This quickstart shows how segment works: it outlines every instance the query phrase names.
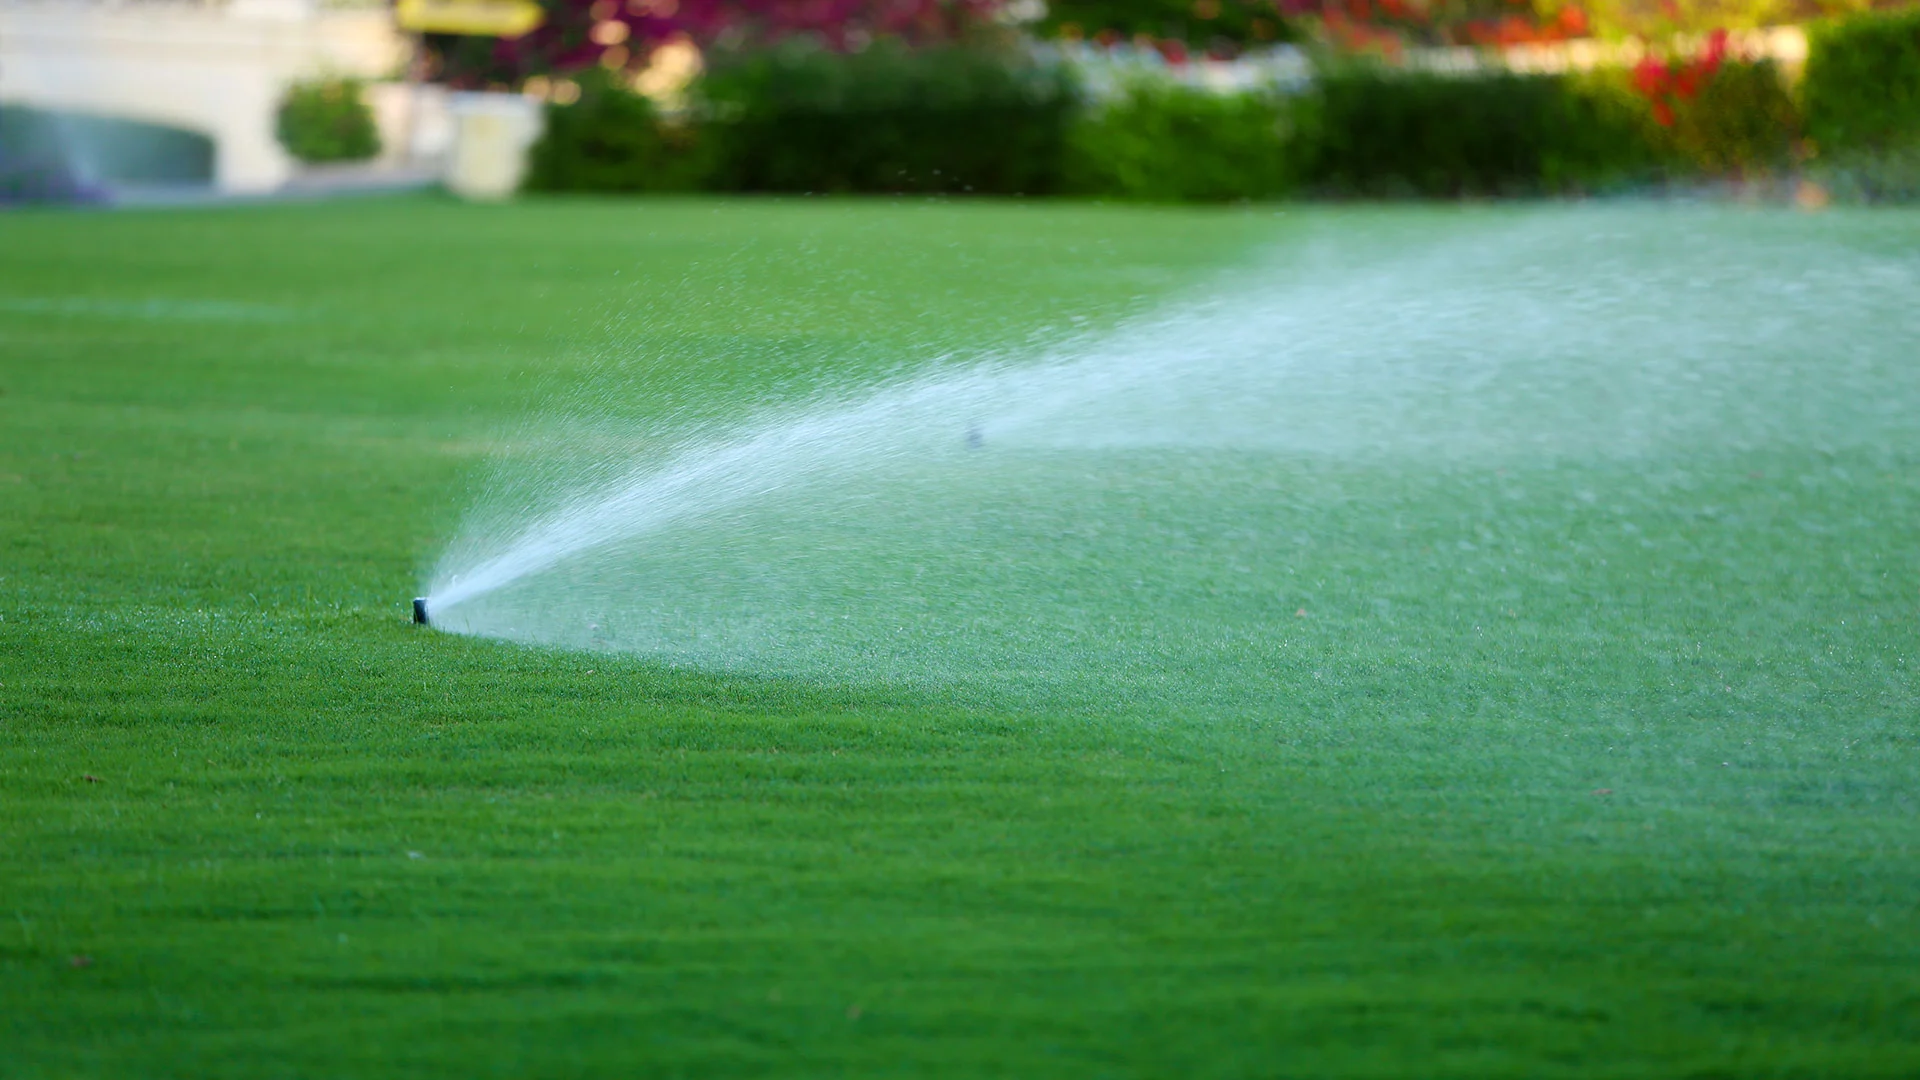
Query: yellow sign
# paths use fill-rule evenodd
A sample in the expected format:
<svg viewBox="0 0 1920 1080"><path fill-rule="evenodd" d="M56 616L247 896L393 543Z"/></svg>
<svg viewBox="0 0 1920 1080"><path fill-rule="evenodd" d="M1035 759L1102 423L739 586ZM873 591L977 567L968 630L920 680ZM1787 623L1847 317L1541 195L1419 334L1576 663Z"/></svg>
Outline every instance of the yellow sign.
<svg viewBox="0 0 1920 1080"><path fill-rule="evenodd" d="M399 26L407 31L512 38L520 36L538 27L545 17L542 9L531 0L397 0L396 13Z"/></svg>

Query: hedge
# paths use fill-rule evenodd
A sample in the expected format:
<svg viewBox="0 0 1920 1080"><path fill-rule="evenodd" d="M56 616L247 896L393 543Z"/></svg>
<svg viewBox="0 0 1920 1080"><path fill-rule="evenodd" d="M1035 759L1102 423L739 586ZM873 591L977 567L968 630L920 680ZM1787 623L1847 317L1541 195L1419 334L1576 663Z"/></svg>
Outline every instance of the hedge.
<svg viewBox="0 0 1920 1080"><path fill-rule="evenodd" d="M841 54L797 44L735 57L719 56L699 89L697 106L715 146L707 186L713 190L791 192L915 192L1043 194L1060 190L1069 127L1079 111L1079 91L1069 71L1012 54L954 46L915 51L880 42L861 53Z"/></svg>
<svg viewBox="0 0 1920 1080"><path fill-rule="evenodd" d="M1920 139L1920 7L1903 10L1875 11L1817 23L1810 28L1802 94L1807 134L1823 153L1883 149Z"/></svg>
<svg viewBox="0 0 1920 1080"><path fill-rule="evenodd" d="M1223 201L1270 198L1288 194L1297 182L1302 149L1311 138L1303 123L1308 111L1277 95L1266 93L1220 94L1164 82L1139 82L1127 87L1117 99L1088 111L1072 128L1065 171L1069 192L1150 201Z"/></svg>
<svg viewBox="0 0 1920 1080"><path fill-rule="evenodd" d="M1339 67L1322 73L1316 84L1318 134L1305 167L1310 187L1325 194L1376 196L1510 195L1582 190L1611 185L1654 171L1658 159L1631 104L1609 87L1555 75L1524 75L1502 72L1451 75L1396 71L1369 65Z"/></svg>
<svg viewBox="0 0 1920 1080"><path fill-rule="evenodd" d="M1001 52L878 46L853 56L797 47L717 59L682 117L665 118L623 85L590 78L577 104L549 107L548 135L535 150L528 186L542 190L1070 194L1161 201L1268 199L1299 192L1338 197L1447 197L1591 192L1699 176L1749 176L1792 165L1801 119L1776 67L1769 62L1722 62L1658 123L1650 101L1624 70L1580 75L1524 75L1495 71L1442 76L1371 65L1330 67L1307 92L1291 96L1261 91L1221 94L1164 81L1133 83L1112 101L1085 103L1068 69Z"/></svg>

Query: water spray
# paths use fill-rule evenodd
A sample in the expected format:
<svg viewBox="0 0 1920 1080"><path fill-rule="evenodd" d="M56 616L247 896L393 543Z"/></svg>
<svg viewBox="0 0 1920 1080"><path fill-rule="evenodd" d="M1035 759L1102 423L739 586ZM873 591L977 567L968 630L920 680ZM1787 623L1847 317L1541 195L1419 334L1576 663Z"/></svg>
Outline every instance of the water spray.
<svg viewBox="0 0 1920 1080"><path fill-rule="evenodd" d="M1198 581L1277 568L1274 537L1307 536L1323 462L1351 463L1389 481L1533 461L1629 462L1701 447L1770 446L1791 438L1860 445L1908 445L1914 384L1896 349L1865 345L1842 368L1808 366L1832 353L1832 323L1920 329L1913 304L1920 267L1882 254L1800 263L1800 220L1702 213L1682 238L1667 212L1585 209L1524 214L1490 232L1483 217L1403 218L1362 238L1310 236L1271 265L1253 264L1217 290L1100 333L989 355L973 365L947 360L878 385L833 383L805 401L763 400L732 424L589 424L548 461L511 459L434 568L412 618L432 630L547 645L642 652L676 663L824 676L1002 680L1005 674L1062 667L1158 670L1162 637L1108 637L1094 612L1121 612L1126 579ZM1195 593L1178 624L1239 642L1259 622L1239 607ZM1124 614L1157 635L1177 622L1143 605ZM1782 419L1815 413L1849 419L1811 432ZM1165 539L1177 530L1188 554L1171 564Z"/></svg>

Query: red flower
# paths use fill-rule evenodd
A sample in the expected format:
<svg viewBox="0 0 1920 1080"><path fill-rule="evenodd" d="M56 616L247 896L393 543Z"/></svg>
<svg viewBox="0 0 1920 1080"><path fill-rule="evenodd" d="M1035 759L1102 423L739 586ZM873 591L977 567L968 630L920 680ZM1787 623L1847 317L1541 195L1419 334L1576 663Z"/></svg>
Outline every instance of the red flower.
<svg viewBox="0 0 1920 1080"><path fill-rule="evenodd" d="M1676 121L1672 108L1667 102L1662 100L1653 102L1652 113L1656 122L1665 127L1672 127Z"/></svg>
<svg viewBox="0 0 1920 1080"><path fill-rule="evenodd" d="M1633 78L1636 89L1646 97L1656 97L1665 91L1669 74L1667 66L1651 56L1646 56L1633 68Z"/></svg>
<svg viewBox="0 0 1920 1080"><path fill-rule="evenodd" d="M1691 100L1699 91L1703 76L1700 65L1690 65L1677 71L1674 76L1672 87L1673 94L1683 100Z"/></svg>
<svg viewBox="0 0 1920 1080"><path fill-rule="evenodd" d="M1709 71L1717 68L1727 55L1729 40L1729 32L1724 28L1716 28L1708 35L1708 41L1703 60L1709 67Z"/></svg>

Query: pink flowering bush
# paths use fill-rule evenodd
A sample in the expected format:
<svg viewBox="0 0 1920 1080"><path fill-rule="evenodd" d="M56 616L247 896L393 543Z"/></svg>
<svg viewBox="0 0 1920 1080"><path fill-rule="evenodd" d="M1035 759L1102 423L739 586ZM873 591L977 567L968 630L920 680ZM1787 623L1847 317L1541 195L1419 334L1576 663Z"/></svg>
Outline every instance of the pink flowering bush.
<svg viewBox="0 0 1920 1080"><path fill-rule="evenodd" d="M443 77L459 85L516 84L532 75L565 75L596 66L612 72L632 72L645 67L654 48L669 41L689 40L703 51L753 49L799 38L834 52L859 52L875 40L888 39L920 47L990 36L1001 0L541 0L547 18L537 30L514 39L439 39Z"/></svg>

